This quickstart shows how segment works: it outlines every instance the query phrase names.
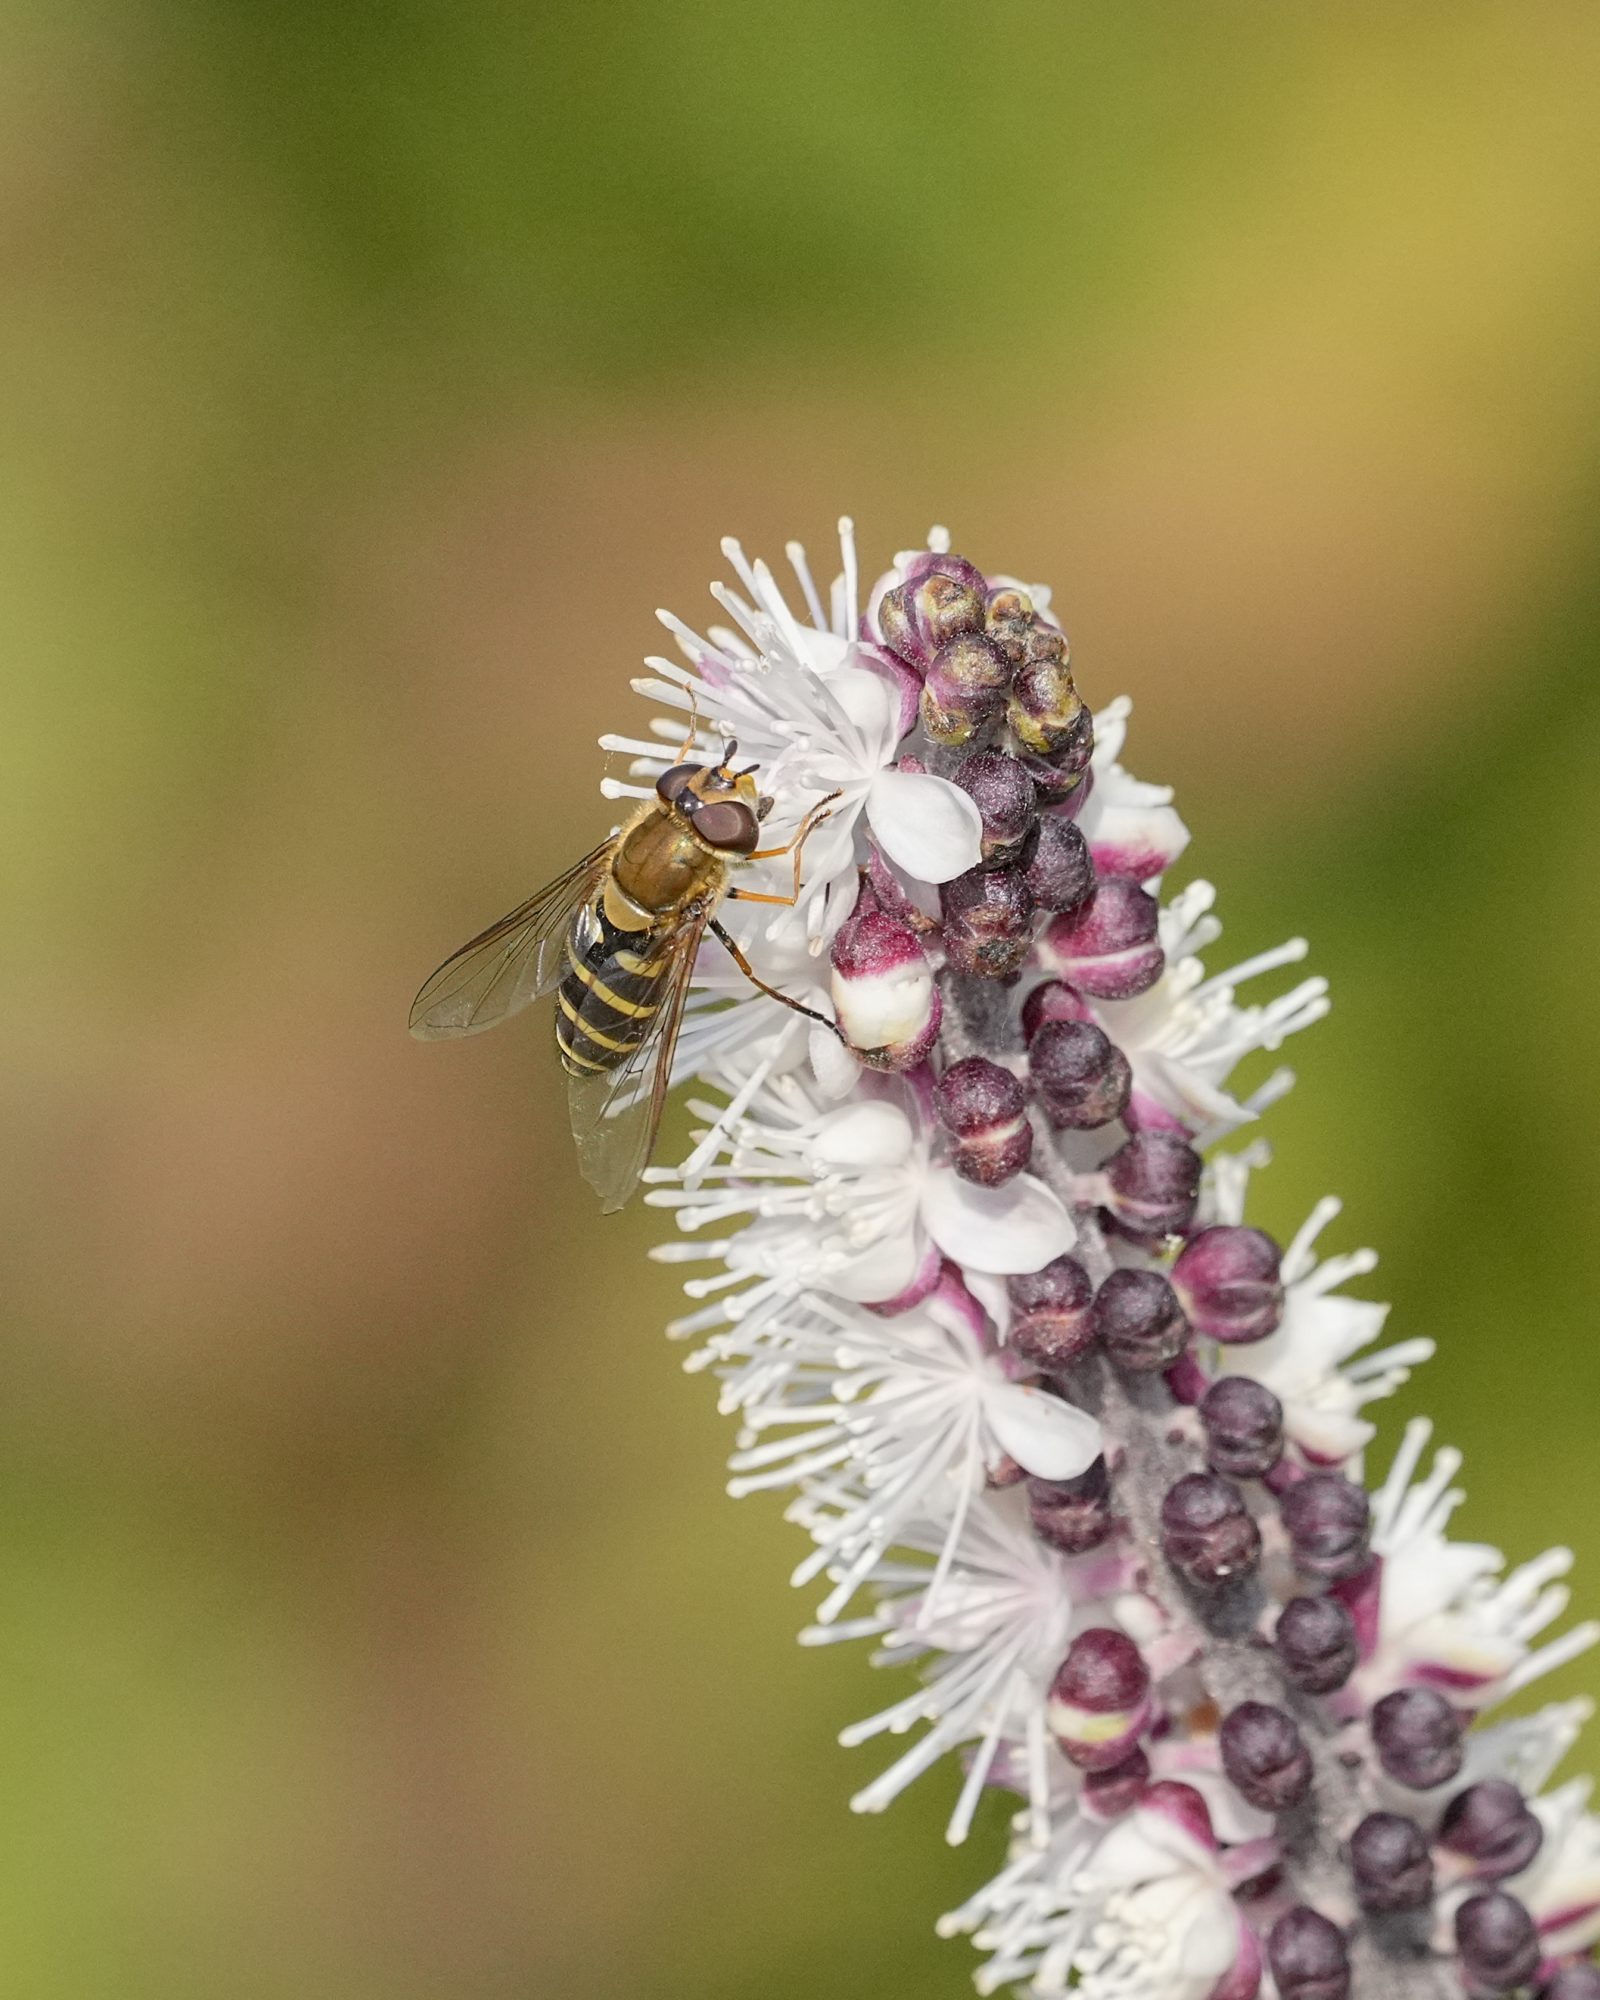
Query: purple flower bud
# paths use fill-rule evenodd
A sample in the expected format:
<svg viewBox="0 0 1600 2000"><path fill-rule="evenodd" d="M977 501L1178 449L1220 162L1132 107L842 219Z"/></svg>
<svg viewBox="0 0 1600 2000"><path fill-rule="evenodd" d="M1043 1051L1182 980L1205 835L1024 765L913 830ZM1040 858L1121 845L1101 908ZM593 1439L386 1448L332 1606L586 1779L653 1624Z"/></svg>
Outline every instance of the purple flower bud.
<svg viewBox="0 0 1600 2000"><path fill-rule="evenodd" d="M1188 1341L1189 1328L1166 1276L1154 1270L1123 1268L1112 1271L1100 1288L1094 1302L1093 1325L1117 1368L1134 1373L1157 1373L1172 1365Z"/></svg>
<svg viewBox="0 0 1600 2000"><path fill-rule="evenodd" d="M970 1182L989 1187L1002 1185L1027 1166L1032 1154L1033 1134L1022 1085L1010 1072L984 1057L975 1056L956 1062L946 1069L934 1089L934 1108L941 1125L954 1138L953 1162L956 1172Z"/></svg>
<svg viewBox="0 0 1600 2000"><path fill-rule="evenodd" d="M1099 1026L1087 1021L1055 1020L1042 1022L1029 1042L1029 1077L1053 1125L1059 1129L1094 1130L1120 1116L1132 1091L1132 1072L1128 1060Z"/></svg>
<svg viewBox="0 0 1600 2000"><path fill-rule="evenodd" d="M1450 1781L1459 1771L1464 1755L1464 1725L1462 1717L1436 1689L1408 1686L1388 1694L1374 1705L1370 1718L1371 1739L1384 1771L1398 1783L1414 1790L1427 1790Z"/></svg>
<svg viewBox="0 0 1600 2000"><path fill-rule="evenodd" d="M1266 1386L1241 1375L1228 1375L1213 1383L1200 1402L1199 1414L1205 1433L1208 1462L1213 1470L1235 1479L1264 1477L1281 1458L1284 1440L1282 1404Z"/></svg>
<svg viewBox="0 0 1600 2000"><path fill-rule="evenodd" d="M1379 1812L1368 1815L1356 1828L1350 1843L1350 1863L1357 1897L1363 1908L1374 1915L1422 1908L1433 1894L1433 1865L1426 1835L1415 1821L1399 1814Z"/></svg>
<svg viewBox="0 0 1600 2000"><path fill-rule="evenodd" d="M1031 598L1023 591L1011 585L989 589L986 602L985 629L990 641L1013 668L1021 664L1026 655L1028 641L1036 615Z"/></svg>
<svg viewBox="0 0 1600 2000"><path fill-rule="evenodd" d="M1051 978L1030 989L1023 1003L1020 1017L1024 1040L1029 1043L1045 1022L1056 1020L1083 1022L1092 1020L1092 1011L1087 1002L1062 981Z"/></svg>
<svg viewBox="0 0 1600 2000"><path fill-rule="evenodd" d="M1048 1704L1048 1723L1068 1759L1082 1771L1110 1770L1128 1758L1151 1717L1151 1675L1137 1644L1123 1633L1112 1628L1093 1628L1075 1638L1051 1685Z"/></svg>
<svg viewBox="0 0 1600 2000"><path fill-rule="evenodd" d="M1065 636L1048 625L1033 624L1023 641L1023 658L1016 663L1007 705L1007 720L1021 748L1037 757L1052 758L1071 740L1085 709L1074 682Z"/></svg>
<svg viewBox="0 0 1600 2000"><path fill-rule="evenodd" d="M926 665L907 611L904 587L898 584L884 593L877 606L877 625L885 648L898 657L921 671Z"/></svg>
<svg viewBox="0 0 1600 2000"><path fill-rule="evenodd" d="M1126 1235L1141 1243L1152 1243L1169 1234L1181 1233L1192 1221L1198 1200L1202 1166L1199 1154L1186 1141L1169 1132L1135 1132L1104 1165L1108 1182L1107 1209L1112 1222Z"/></svg>
<svg viewBox="0 0 1600 2000"><path fill-rule="evenodd" d="M1274 1924L1267 1940L1267 1959L1280 2000L1348 2000L1351 1982L1350 1961L1342 1932L1330 1920L1308 1906L1300 1905L1285 1912Z"/></svg>
<svg viewBox="0 0 1600 2000"><path fill-rule="evenodd" d="M1219 1733L1219 1746L1224 1773L1246 1801L1262 1811L1279 1812L1299 1804L1310 1794L1313 1762L1293 1720L1282 1708L1254 1701L1239 1704L1223 1720Z"/></svg>
<svg viewBox="0 0 1600 2000"><path fill-rule="evenodd" d="M1160 1513L1162 1548L1170 1564L1194 1584L1212 1588L1253 1570L1259 1560L1261 1546L1259 1530L1236 1486L1214 1473L1194 1473L1177 1480L1164 1497Z"/></svg>
<svg viewBox="0 0 1600 2000"><path fill-rule="evenodd" d="M1072 713L1057 672L1035 674L1025 668L1019 679L1026 677L1023 700L1008 705L1008 716L1015 732L1025 705L1038 708L1040 728L1059 738L1055 748L1045 752L1024 751L1022 761L1036 785L1041 807L1079 808L1089 789L1091 761L1095 743L1092 711L1083 706L1063 727L1049 718Z"/></svg>
<svg viewBox="0 0 1600 2000"><path fill-rule="evenodd" d="M1520 1872L1537 1856L1543 1840L1543 1826L1516 1785L1501 1779L1488 1779L1467 1787L1450 1801L1440 1821L1435 1843L1467 1865L1467 1873L1495 1881Z"/></svg>
<svg viewBox="0 0 1600 2000"><path fill-rule="evenodd" d="M983 572L967 558L947 550L928 549L916 552L909 556L903 566L902 582L908 590L923 579L934 574L947 576L972 589L987 602L988 582Z"/></svg>
<svg viewBox="0 0 1600 2000"><path fill-rule="evenodd" d="M1075 1479L1057 1482L1031 1478L1028 1483L1030 1522L1039 1539L1066 1555L1080 1555L1101 1544L1111 1533L1110 1478L1103 1456Z"/></svg>
<svg viewBox="0 0 1600 2000"><path fill-rule="evenodd" d="M1220 1224L1200 1232L1184 1249L1173 1268L1173 1280L1191 1322L1201 1334L1225 1343L1253 1342L1273 1332L1281 1321L1284 1295L1279 1276L1281 1255L1275 1241L1259 1229Z"/></svg>
<svg viewBox="0 0 1600 2000"><path fill-rule="evenodd" d="M1144 1751L1137 1750L1111 1769L1086 1774L1082 1785L1081 1800L1084 1811L1095 1819L1104 1821L1119 1817L1137 1805L1150 1783L1151 1767Z"/></svg>
<svg viewBox="0 0 1600 2000"><path fill-rule="evenodd" d="M1047 1373L1059 1373L1071 1367L1092 1345L1096 1336L1092 1310L1094 1287L1082 1264L1062 1254L1036 1272L1007 1279L1007 1292L1014 1313L1006 1344L1024 1360Z"/></svg>
<svg viewBox="0 0 1600 2000"><path fill-rule="evenodd" d="M1461 1976L1471 2000L1493 2000L1526 1985L1538 1968L1541 1956L1539 1937L1533 1917L1521 1900L1499 1889L1479 1893L1461 1904L1454 1916L1454 1932Z"/></svg>
<svg viewBox="0 0 1600 2000"><path fill-rule="evenodd" d="M1032 943L1033 906L1020 871L1009 868L988 869L975 868L945 884L941 892L946 958L957 971L992 978L1008 978L1020 970Z"/></svg>
<svg viewBox="0 0 1600 2000"><path fill-rule="evenodd" d="M1302 1692L1325 1695L1343 1686L1358 1663L1359 1648L1353 1619L1344 1605L1332 1597L1297 1597L1287 1602L1278 1618L1273 1640L1286 1677Z"/></svg>
<svg viewBox="0 0 1600 2000"><path fill-rule="evenodd" d="M928 663L921 701L921 718L927 734L935 742L946 745L961 745L1000 712L1011 677L1011 668L986 638L976 633L960 633L942 645Z"/></svg>
<svg viewBox="0 0 1600 2000"><path fill-rule="evenodd" d="M961 635L982 634L985 620L985 588L981 579L976 585L959 574L951 573L942 568L913 579L909 577L901 587L905 614L921 661L931 661L947 643Z"/></svg>
<svg viewBox="0 0 1600 2000"><path fill-rule="evenodd" d="M937 1039L942 1013L942 1000L928 962L913 931L878 908L875 898L865 888L854 912L842 926L833 943L831 989L839 1031L860 1061L875 1069L907 1071L925 1060Z"/></svg>
<svg viewBox="0 0 1600 2000"><path fill-rule="evenodd" d="M955 768L950 779L974 801L982 821L982 864L999 865L1017 861L1024 843L1035 827L1037 815L1035 784L1016 759L996 750L969 753Z"/></svg>
<svg viewBox="0 0 1600 2000"><path fill-rule="evenodd" d="M1158 934L1159 904L1130 878L1112 876L1099 879L1090 897L1080 907L1054 917L1039 942L1040 963L1081 992L1099 1000L1127 1000L1148 990L1161 976L1165 958Z"/></svg>
<svg viewBox="0 0 1600 2000"><path fill-rule="evenodd" d="M1281 1501L1282 1518L1297 1569L1323 1582L1335 1582L1355 1575L1367 1564L1370 1527L1370 1509L1366 1492L1335 1472L1314 1473L1290 1488Z"/></svg>
<svg viewBox="0 0 1600 2000"><path fill-rule="evenodd" d="M1540 1988L1538 2000L1600 2000L1600 1967L1590 1960L1586 1959L1572 1962L1560 1968L1550 1980Z"/></svg>
<svg viewBox="0 0 1600 2000"><path fill-rule="evenodd" d="M1050 913L1063 913L1079 907L1093 891L1095 880L1094 865L1084 836L1072 822L1053 812L1038 818L1033 846L1024 856L1024 878L1038 910Z"/></svg>

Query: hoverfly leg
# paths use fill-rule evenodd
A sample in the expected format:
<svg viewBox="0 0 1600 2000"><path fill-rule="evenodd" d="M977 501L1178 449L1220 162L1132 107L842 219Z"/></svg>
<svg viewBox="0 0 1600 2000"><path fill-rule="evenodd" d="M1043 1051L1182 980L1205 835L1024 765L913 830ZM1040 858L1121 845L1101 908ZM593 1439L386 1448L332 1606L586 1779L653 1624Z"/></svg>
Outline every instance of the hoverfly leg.
<svg viewBox="0 0 1600 2000"><path fill-rule="evenodd" d="M830 816L827 809L841 794L837 790L816 803L805 816L791 841L783 846L767 850L757 850L746 858L753 860L761 860L793 855L793 893L786 897L755 893L735 887L728 892L730 896L743 900L792 905L798 900L803 847L810 834Z"/></svg>
<svg viewBox="0 0 1600 2000"><path fill-rule="evenodd" d="M838 1033L836 1024L820 1012L794 999L762 980L754 970L742 949L714 916L710 921L709 926L747 979L761 991L798 1013L829 1028L833 1032ZM746 899L782 902L789 899L752 897Z"/></svg>

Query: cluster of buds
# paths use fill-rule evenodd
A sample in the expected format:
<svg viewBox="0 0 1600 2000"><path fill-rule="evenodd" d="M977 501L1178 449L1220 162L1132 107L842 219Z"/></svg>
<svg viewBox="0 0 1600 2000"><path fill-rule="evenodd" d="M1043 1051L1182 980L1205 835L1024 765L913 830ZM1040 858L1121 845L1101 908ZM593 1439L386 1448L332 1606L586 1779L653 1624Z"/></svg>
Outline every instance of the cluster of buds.
<svg viewBox="0 0 1600 2000"><path fill-rule="evenodd" d="M809 963L825 965L836 1037L811 1035L815 1098L794 1077L803 1053L787 1020L753 1051L729 1009L730 1060L707 1068L731 1101L668 1201L688 1232L747 1213L748 1228L669 1255L723 1259L727 1273L691 1281L690 1332L742 1422L738 1490L786 1484L817 1549L798 1574L832 1585L807 1638L875 1632L887 1659L922 1659L926 1685L847 1737L930 1732L856 1800L876 1811L947 1747L969 1758L951 1837L964 1835L987 1787L1022 1794L1016 1851L1000 1878L948 1921L992 1953L983 1990L1025 1980L1042 2000L1438 2000L1600 2000L1600 1827L1573 1793L1540 1794L1579 1719L1570 1703L1523 1722L1477 1726L1485 1712L1600 1636L1590 1627L1534 1647L1563 1605L1561 1551L1500 1580L1495 1552L1446 1544L1453 1455L1419 1477L1427 1426L1413 1424L1380 1491L1363 1484L1364 1405L1398 1385L1425 1342L1367 1354L1383 1310L1339 1291L1367 1254L1317 1262L1312 1243L1338 1206L1327 1203L1286 1247L1243 1219L1248 1163L1215 1149L1288 1086L1281 1074L1242 1101L1228 1093L1233 1066L1321 1014L1320 982L1250 1009L1197 958L1217 934L1207 884L1163 900L1162 873L1187 839L1164 794L1120 769L1121 710L1090 717L1047 595L937 547L903 556L858 609L851 549L830 626L799 563L815 624L802 632L762 565L739 564L751 603L725 596L760 658L694 641L692 695L742 735L765 728L790 683L797 721L776 750L832 798L863 756L860 717L890 707L880 769L852 779L873 831L842 847L828 892L849 915L808 934ZM915 795L936 854L919 865L919 830L892 815ZM839 698L839 743L822 743L829 703L857 666L871 669ZM1298 940L1236 975L1292 963ZM747 712L736 707L745 672L760 680ZM841 1616L865 1592L877 1611Z"/></svg>

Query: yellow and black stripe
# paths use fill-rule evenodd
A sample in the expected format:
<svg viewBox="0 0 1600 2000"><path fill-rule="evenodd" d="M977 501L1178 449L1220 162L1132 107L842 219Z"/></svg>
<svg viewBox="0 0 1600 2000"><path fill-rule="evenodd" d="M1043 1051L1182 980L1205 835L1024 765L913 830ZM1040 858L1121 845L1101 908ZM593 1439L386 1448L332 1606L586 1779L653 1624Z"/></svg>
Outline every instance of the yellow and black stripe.
<svg viewBox="0 0 1600 2000"><path fill-rule="evenodd" d="M658 934L621 932L597 914L599 934L583 949L576 934L584 919L575 924L567 943L568 970L557 990L556 1038L562 1061L568 1073L579 1076L618 1068L642 1043L662 1002L661 980L670 960L666 939Z"/></svg>

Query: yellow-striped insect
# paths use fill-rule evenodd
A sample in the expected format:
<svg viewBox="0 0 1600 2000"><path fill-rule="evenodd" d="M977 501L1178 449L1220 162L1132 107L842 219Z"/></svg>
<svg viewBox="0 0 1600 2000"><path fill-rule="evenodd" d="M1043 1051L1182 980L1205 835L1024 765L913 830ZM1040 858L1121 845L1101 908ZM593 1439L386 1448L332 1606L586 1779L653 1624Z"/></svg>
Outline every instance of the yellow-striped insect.
<svg viewBox="0 0 1600 2000"><path fill-rule="evenodd" d="M729 768L738 745L729 741L717 765L681 761L665 772L629 822L560 877L447 959L420 989L410 1015L411 1033L423 1039L458 1037L488 1029L554 988L557 995L556 1039L568 1078L571 1119L584 1174L610 1213L621 1207L638 1182L653 1148L697 951L709 927L754 985L800 1013L825 1018L762 981L715 915L725 898L789 905L798 899L802 850L809 833L827 817L828 798L811 809L787 845L761 850L758 829L774 803L758 791L752 771ZM780 896L732 886L731 870L744 862L793 856L792 893Z"/></svg>

